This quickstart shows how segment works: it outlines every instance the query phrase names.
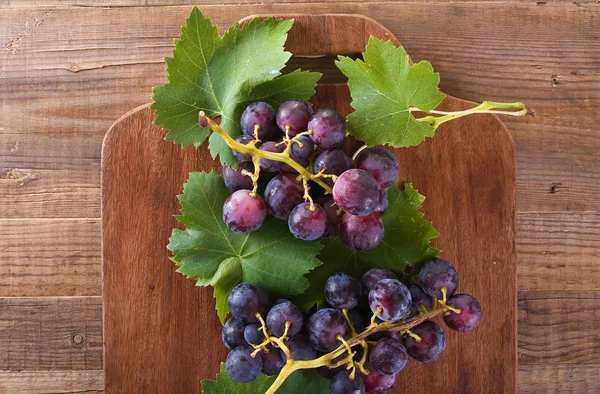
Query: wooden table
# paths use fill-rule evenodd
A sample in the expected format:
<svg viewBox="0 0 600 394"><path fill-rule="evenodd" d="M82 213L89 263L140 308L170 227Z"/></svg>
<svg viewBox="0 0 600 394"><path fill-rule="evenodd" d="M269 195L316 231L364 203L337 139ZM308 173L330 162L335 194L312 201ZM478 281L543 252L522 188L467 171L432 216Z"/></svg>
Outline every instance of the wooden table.
<svg viewBox="0 0 600 394"><path fill-rule="evenodd" d="M449 94L470 100L523 101L537 113L535 117L503 119L513 135L517 149L517 173L519 324L519 388L522 393L566 392L571 393L600 392L600 147L600 4L596 1L498 1L364 2L304 0L301 5L287 0L275 1L225 0L221 6L202 1L149 0L143 8L134 0L3 0L0 7L0 393L99 392L103 390L100 234L100 150L104 133L117 117L150 99L150 86L164 83L165 67L162 58L172 52L172 41L195 3L223 29L231 22L253 13L359 13L378 19L398 37L414 60L429 59L442 77L441 88Z"/></svg>

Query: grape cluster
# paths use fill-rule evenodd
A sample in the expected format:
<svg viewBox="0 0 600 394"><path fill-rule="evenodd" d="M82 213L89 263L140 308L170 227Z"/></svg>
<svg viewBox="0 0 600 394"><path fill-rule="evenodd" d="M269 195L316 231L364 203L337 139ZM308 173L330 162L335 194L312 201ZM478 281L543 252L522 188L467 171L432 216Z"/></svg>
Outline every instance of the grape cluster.
<svg viewBox="0 0 600 394"><path fill-rule="evenodd" d="M288 221L289 230L296 238L309 241L321 238L329 239L339 235L346 245L356 251L366 251L374 248L383 240L384 228L381 215L388 207L386 189L395 180L398 170L398 162L392 153L380 147L361 149L352 160L341 148L346 136L346 120L339 112L329 109L313 110L310 104L300 100L291 100L282 104L277 111L266 102L251 103L243 112L240 121L243 134L236 139L238 143L254 146L265 152L284 154L309 172L312 176L308 180L287 163L263 157L258 160L249 155L233 151L240 164L237 170L224 165L223 176L226 185L233 194L226 200L223 210L223 220L231 230L241 233L256 231L263 224L268 212L276 218ZM313 201L309 191L316 178L332 187L331 196L325 196ZM257 194L258 175L261 170L278 174L267 183L264 193L264 198Z"/></svg>
<svg viewBox="0 0 600 394"><path fill-rule="evenodd" d="M318 372L330 381L330 394L355 393L384 394L394 387L398 375L405 367L409 358L425 363L438 359L446 348L446 338L443 329L428 318L440 313L449 329L461 332L471 331L478 326L482 317L482 309L475 298L466 294L455 294L458 283L458 275L451 263L441 259L435 259L424 264L419 273L417 283L403 284L391 270L371 268L359 280L343 272L334 274L327 279L324 292L328 307L316 311L307 320L299 308L288 300L276 300L271 304L265 291L252 283L241 283L231 291L228 300L232 315L223 328L223 342L231 350L226 361L226 371L234 381L244 383L254 380L262 372L268 375L278 375L286 364L300 360L315 360Z"/></svg>

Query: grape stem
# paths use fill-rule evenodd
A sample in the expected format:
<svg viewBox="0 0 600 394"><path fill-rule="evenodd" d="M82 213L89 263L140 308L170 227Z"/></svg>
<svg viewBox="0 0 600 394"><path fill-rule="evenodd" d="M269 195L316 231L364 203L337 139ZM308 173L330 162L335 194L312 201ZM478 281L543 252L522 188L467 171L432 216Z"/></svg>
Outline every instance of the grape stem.
<svg viewBox="0 0 600 394"><path fill-rule="evenodd" d="M291 145L296 137L303 135L311 135L311 131L299 134L295 137L291 139L283 153L271 152L260 150L253 144L246 145L236 141L212 119L206 116L203 110L199 112L199 123L207 125L210 129L221 137L231 149L254 158L261 158L281 162L287 164L298 172L304 181L313 181L320 185L325 190L326 194L331 194L332 188L322 180L313 176L308 170L291 158L290 153Z"/></svg>
<svg viewBox="0 0 600 394"><path fill-rule="evenodd" d="M507 103L487 101L483 101L481 104L473 108L461 111L452 112L438 111L436 110L424 111L416 107L410 107L409 112L423 112L443 116L427 116L415 119L419 122L427 123L435 129L440 125L448 121L473 114L496 114L514 116L522 116L528 114L528 111L522 102ZM508 109L511 111L503 111L500 109Z"/></svg>

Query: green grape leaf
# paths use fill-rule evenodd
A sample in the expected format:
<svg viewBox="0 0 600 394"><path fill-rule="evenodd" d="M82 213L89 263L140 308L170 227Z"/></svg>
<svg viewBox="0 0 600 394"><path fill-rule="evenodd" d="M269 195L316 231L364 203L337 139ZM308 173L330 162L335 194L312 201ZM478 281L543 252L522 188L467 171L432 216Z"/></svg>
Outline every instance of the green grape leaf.
<svg viewBox="0 0 600 394"><path fill-rule="evenodd" d="M221 177L214 171L210 173L200 172L191 172L182 194L178 196L181 206L181 214L177 218L186 228L173 230L168 247L177 266L177 271L196 280L199 286L213 286L218 314L222 322L228 313L227 296L230 290L238 283L244 281L253 282L264 288L272 297L288 297L302 293L310 285L304 275L322 263L316 257L322 246L317 242L309 242L298 240L291 235L286 222L269 216L258 231L248 234L239 234L228 229L222 219L222 208L226 199L230 194Z"/></svg>
<svg viewBox="0 0 600 394"><path fill-rule="evenodd" d="M276 376L267 376L262 374L255 380L249 383L243 384L235 382L227 375L225 368L225 364L221 362L220 371L215 380L206 380L202 381L202 390L203 394L229 394L233 393L240 394L260 394L266 392L276 379ZM277 394L306 394L327 393L329 390L329 382L312 370L303 370L292 373L277 390Z"/></svg>
<svg viewBox="0 0 600 394"><path fill-rule="evenodd" d="M197 147L208 138L211 130L198 126L198 114L202 110L210 117L221 117L221 127L234 138L241 133L239 120L244 108L253 101L263 100L275 106L291 98L308 100L314 93L314 88L321 73L296 71L287 75L281 75L281 71L292 54L283 50L287 34L294 21L256 18L242 25L235 23L221 36L208 18L195 6L182 31L180 38L175 40L175 47L172 58L165 58L169 83L154 88L152 109L157 113L154 123L170 131L165 138L185 146L192 144ZM221 162L237 168L237 161L223 140L217 136L209 136L209 147L213 158L220 156Z"/></svg>
<svg viewBox="0 0 600 394"><path fill-rule="evenodd" d="M318 257L324 263L308 275L310 286L305 293L297 297L297 301L306 311L316 304L320 306L324 301L323 288L328 277L337 272L346 272L359 278L370 268L377 267L388 269L398 274L402 274L407 266L412 266L415 270L419 269L421 264L437 256L441 252L430 245L430 241L440 234L432 226L431 222L423 218L423 213L419 211L425 198L410 183L406 183L403 191L395 186L389 187L387 191L389 205L382 217L385 228L384 240L374 249L363 253L353 251L344 245L339 237L326 242Z"/></svg>
<svg viewBox="0 0 600 394"><path fill-rule="evenodd" d="M418 122L409 111L412 106L426 112L435 109L446 96L438 91L439 74L434 72L430 63L425 60L411 66L406 51L401 47L396 48L390 40L386 42L371 36L362 59L353 60L349 57L339 56L336 65L348 79L348 84L352 98L351 106L356 110L347 117L349 133L369 146L388 144L395 147L416 146L427 137L432 137L435 129L426 122Z"/></svg>

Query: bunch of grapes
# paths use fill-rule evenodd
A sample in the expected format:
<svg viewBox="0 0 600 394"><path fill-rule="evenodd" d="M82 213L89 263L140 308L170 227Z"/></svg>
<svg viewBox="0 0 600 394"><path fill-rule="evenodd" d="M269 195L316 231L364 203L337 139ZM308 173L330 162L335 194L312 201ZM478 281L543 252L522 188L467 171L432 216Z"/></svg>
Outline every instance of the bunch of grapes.
<svg viewBox="0 0 600 394"><path fill-rule="evenodd" d="M461 332L467 332L477 328L482 317L482 309L475 298L466 294L455 294L458 284L458 275L451 263L441 259L428 261L421 269L416 283L404 284L390 271L379 268L369 269L360 280L345 273L337 273L328 278L324 287L325 298L330 307L318 310L307 319L299 308L289 300L276 300L271 304L265 291L252 283L241 283L231 291L228 300L232 315L223 328L223 341L230 351L226 361L226 370L233 381L247 383L257 378L261 372L271 376L279 374L285 366L298 361L314 360L311 366L330 381L330 394L361 393L381 394L390 391L395 385L398 374L405 368L409 357L424 363L432 362L441 356L446 346L446 337L442 328L429 319L441 315L448 328Z"/></svg>
<svg viewBox="0 0 600 394"><path fill-rule="evenodd" d="M311 177L297 173L297 169L284 162L262 157L260 159L234 150L233 154L241 162L237 170L224 165L223 176L226 185L232 193L225 202L223 209L223 219L229 229L241 233L249 233L260 228L268 212L279 219L288 221L289 230L296 238L304 240L328 239L339 236L348 247L356 251L366 251L374 248L383 240L384 228L381 215L388 207L386 190L394 181L398 172L398 162L392 153L380 147L360 149L352 159L341 148L346 137L346 120L339 112L329 109L314 110L309 103L299 100L291 100L282 104L277 111L266 102L254 102L244 110L240 122L243 134L236 139L238 143L255 146L262 151L281 154L307 170ZM257 192L259 171L278 173L266 186L263 199ZM313 201L309 191L317 180L329 188L326 193Z"/></svg>

